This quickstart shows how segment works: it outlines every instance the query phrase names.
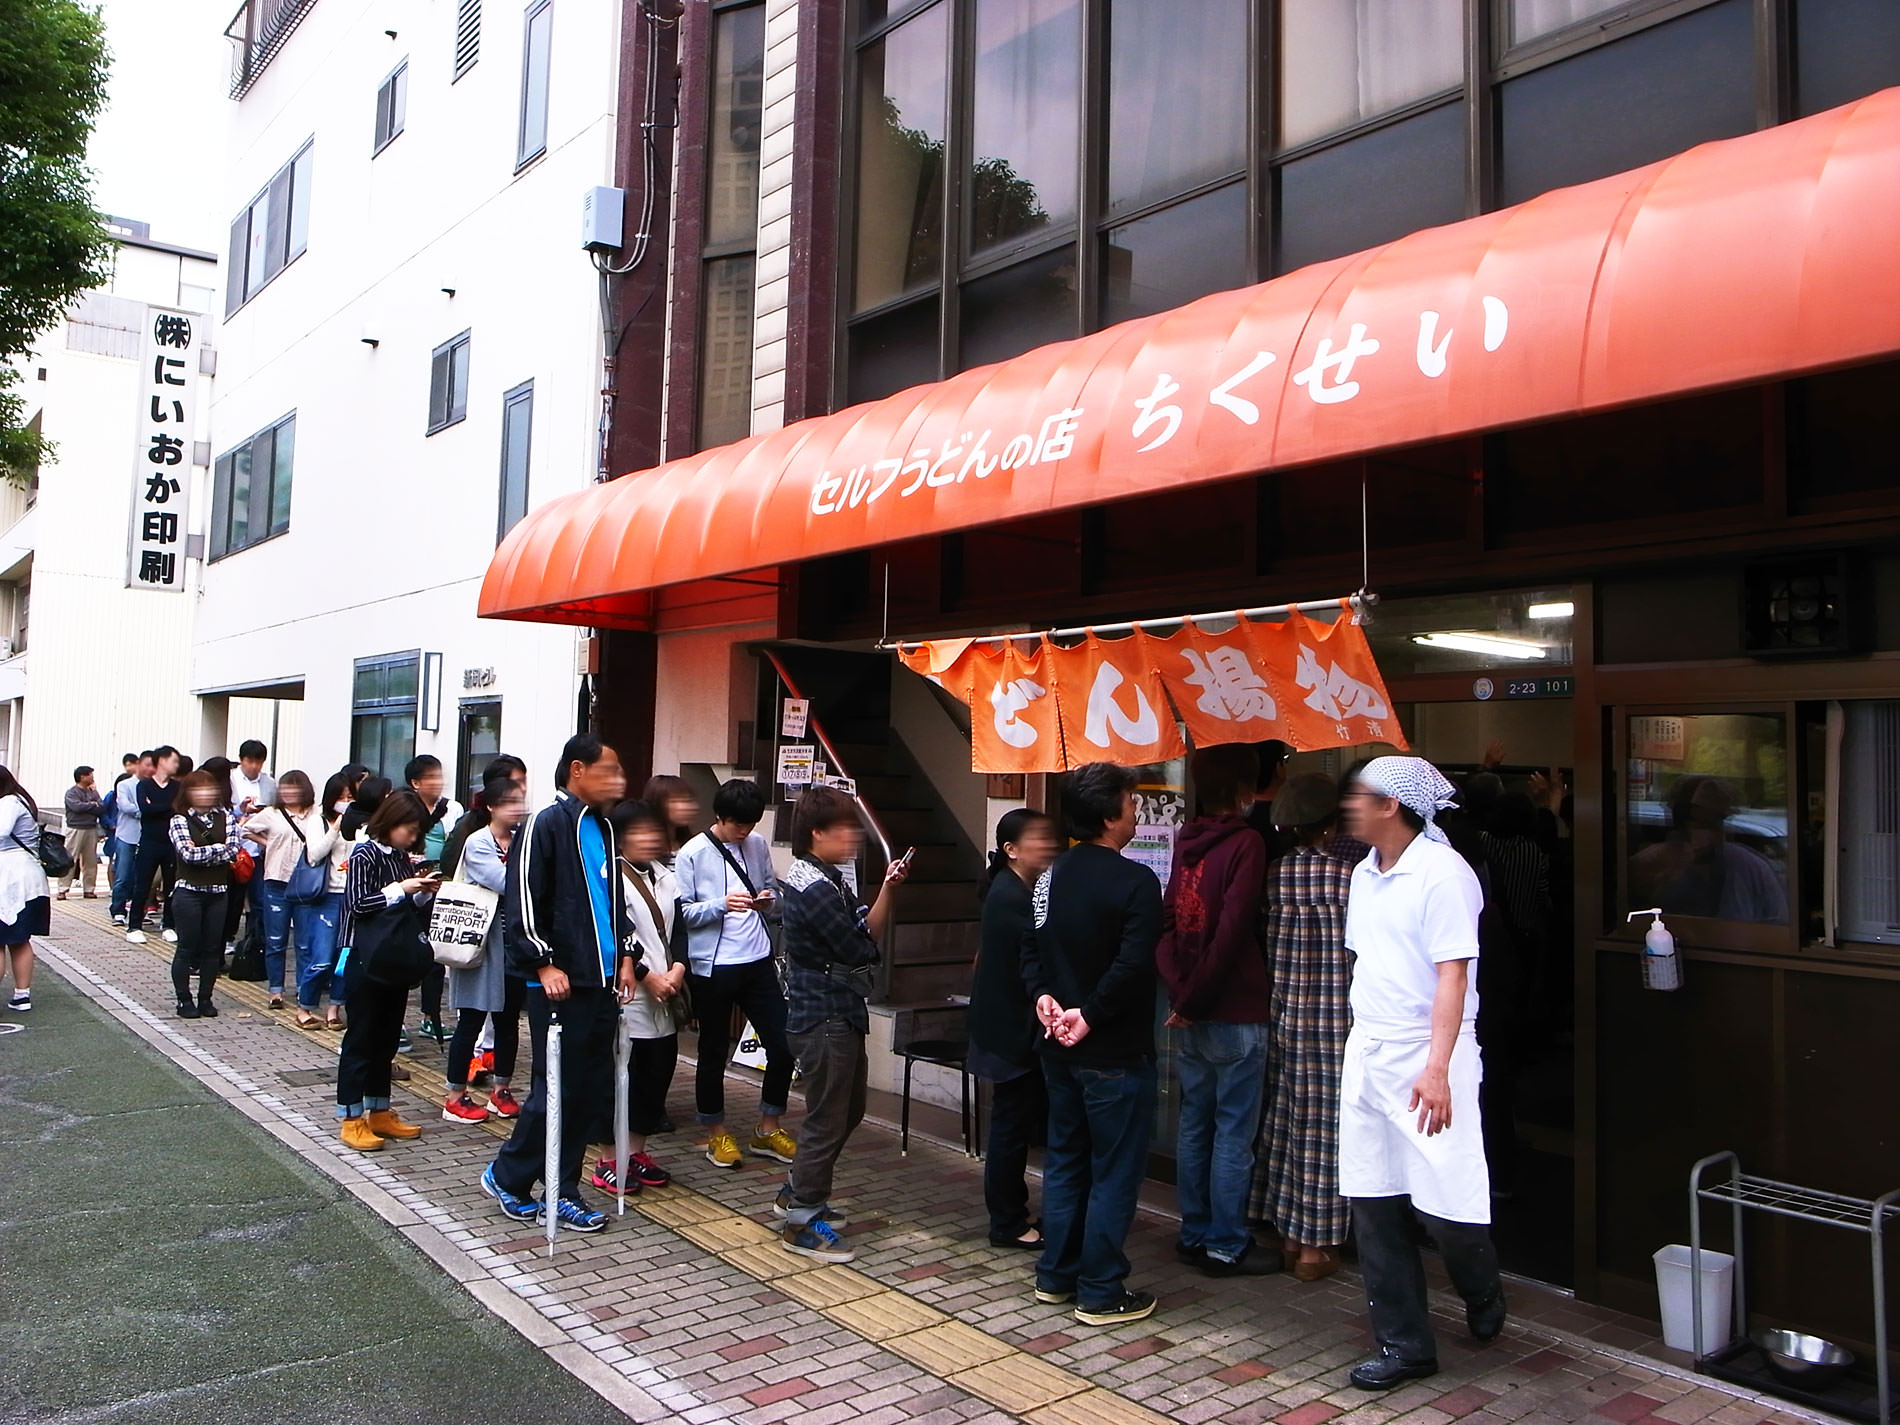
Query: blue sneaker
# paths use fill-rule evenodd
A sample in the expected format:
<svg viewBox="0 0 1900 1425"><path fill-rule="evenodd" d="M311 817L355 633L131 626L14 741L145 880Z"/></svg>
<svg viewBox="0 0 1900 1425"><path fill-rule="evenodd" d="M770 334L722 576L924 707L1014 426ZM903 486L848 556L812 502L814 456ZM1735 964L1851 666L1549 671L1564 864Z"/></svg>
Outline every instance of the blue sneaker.
<svg viewBox="0 0 1900 1425"><path fill-rule="evenodd" d="M492 1162L484 1171L480 1181L481 1191L488 1197L496 1201L504 1216L514 1221L533 1223L541 1221L542 1203L535 1199L519 1197L501 1188L495 1179Z"/></svg>
<svg viewBox="0 0 1900 1425"><path fill-rule="evenodd" d="M608 1218L604 1213L594 1210L577 1197L560 1197L556 1207L556 1217L561 1228L583 1233L601 1232L608 1224Z"/></svg>
<svg viewBox="0 0 1900 1425"><path fill-rule="evenodd" d="M801 1227L786 1226L781 1233L781 1245L789 1252L831 1264L841 1264L854 1261L855 1252L844 1245L836 1230L824 1220L817 1219Z"/></svg>
<svg viewBox="0 0 1900 1425"><path fill-rule="evenodd" d="M772 1212L776 1218L787 1219L793 1203L789 1186L781 1189L776 1196L772 1205ZM816 1218L827 1223L835 1230L841 1230L849 1225L849 1219L844 1215L827 1205L818 1210Z"/></svg>

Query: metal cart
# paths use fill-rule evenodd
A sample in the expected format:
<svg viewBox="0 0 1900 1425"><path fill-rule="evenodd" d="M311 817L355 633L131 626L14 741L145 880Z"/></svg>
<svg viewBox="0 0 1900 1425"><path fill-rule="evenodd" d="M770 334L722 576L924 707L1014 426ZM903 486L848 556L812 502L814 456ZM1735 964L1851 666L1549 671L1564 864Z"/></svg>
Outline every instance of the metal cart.
<svg viewBox="0 0 1900 1425"><path fill-rule="evenodd" d="M1691 1217L1690 1272L1696 1366L1699 1371L1825 1410L1882 1425L1893 1425L1889 1371L1884 1232L1888 1215L1900 1214L1900 1188L1872 1201L1831 1193L1744 1173L1737 1154L1723 1151L1700 1160L1691 1171L1689 1190ZM1756 1349L1748 1339L1745 1293L1743 1214L1745 1208L1868 1234L1870 1240L1875 1352L1875 1392L1870 1400L1863 1387L1844 1385L1817 1392L1790 1386L1747 1360ZM1701 1287L1702 1204L1706 1201L1731 1205L1734 1255L1732 1340L1705 1353ZM1705 1172L1725 1163L1727 1177L1704 1183Z"/></svg>

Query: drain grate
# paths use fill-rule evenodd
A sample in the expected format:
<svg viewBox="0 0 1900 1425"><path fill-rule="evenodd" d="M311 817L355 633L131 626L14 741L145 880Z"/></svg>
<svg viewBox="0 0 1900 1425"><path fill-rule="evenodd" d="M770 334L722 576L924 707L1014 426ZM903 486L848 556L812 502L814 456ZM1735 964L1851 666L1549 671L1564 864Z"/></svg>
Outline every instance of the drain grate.
<svg viewBox="0 0 1900 1425"><path fill-rule="evenodd" d="M314 1086L319 1084L334 1083L336 1076L336 1067L326 1067L280 1071L278 1075L287 1085L298 1087Z"/></svg>

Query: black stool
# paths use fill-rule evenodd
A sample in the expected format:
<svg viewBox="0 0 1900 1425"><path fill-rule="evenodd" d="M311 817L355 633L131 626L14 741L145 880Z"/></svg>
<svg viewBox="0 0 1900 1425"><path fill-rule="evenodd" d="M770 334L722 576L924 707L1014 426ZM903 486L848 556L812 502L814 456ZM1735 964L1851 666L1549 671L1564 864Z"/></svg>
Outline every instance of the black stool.
<svg viewBox="0 0 1900 1425"><path fill-rule="evenodd" d="M980 1156L981 1131L980 1118L980 1092L972 1094L972 1076L966 1066L967 1046L964 1042L945 1040L915 1040L899 1051L904 1060L904 1072L901 1115L900 1155L907 1156L911 1100L912 1074L915 1063L922 1062L957 1070L960 1076L961 1102L960 1121L966 1156Z"/></svg>

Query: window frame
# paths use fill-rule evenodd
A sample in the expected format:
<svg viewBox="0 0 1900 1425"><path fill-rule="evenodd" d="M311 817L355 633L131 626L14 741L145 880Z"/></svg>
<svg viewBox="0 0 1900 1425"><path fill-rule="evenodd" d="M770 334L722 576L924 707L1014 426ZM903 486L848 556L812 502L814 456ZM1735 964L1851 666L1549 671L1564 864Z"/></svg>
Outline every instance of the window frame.
<svg viewBox="0 0 1900 1425"><path fill-rule="evenodd" d="M1715 4L1721 0L1624 0L1601 14L1520 43L1513 38L1512 0L1483 0L1488 9L1491 35L1489 78L1496 83L1604 45Z"/></svg>
<svg viewBox="0 0 1900 1425"><path fill-rule="evenodd" d="M410 724L409 753L404 762L415 755L415 740L421 730L422 652L416 649L352 659L350 746L353 759L358 749L360 723L373 718L380 724L386 719L408 717ZM384 670L406 667L414 671L417 692L411 697L359 698L356 693L356 681L366 670ZM372 768L375 772L393 778L400 775L401 766L392 769Z"/></svg>
<svg viewBox="0 0 1900 1425"><path fill-rule="evenodd" d="M217 457L211 466L211 507L205 538L207 564L215 563L287 534L291 524L288 504L282 528L274 527L273 513L277 500L278 449L281 433L287 429L291 432L291 468L286 472L285 487L294 498L295 430L298 412L294 409L255 431ZM231 483L234 461L240 451L251 453L250 485L246 492L247 518L261 509L264 516L264 534L252 534L248 522L245 541L235 545L230 544ZM266 435L271 436L269 470L260 488L255 456L257 444Z"/></svg>
<svg viewBox="0 0 1900 1425"><path fill-rule="evenodd" d="M524 11L522 34L522 60L519 93L515 172L519 173L547 152L552 89L552 18L553 0L531 0ZM530 149L528 138L534 55L534 29L536 21L547 15L546 41L541 78L540 134L538 144Z"/></svg>
<svg viewBox="0 0 1900 1425"><path fill-rule="evenodd" d="M379 155L404 132L406 117L406 95L409 60L406 56L385 77L377 90L372 152L372 158Z"/></svg>
<svg viewBox="0 0 1900 1425"><path fill-rule="evenodd" d="M308 219L308 195L304 190L310 186L315 137L307 139L240 210L229 226L225 280L225 317L229 317L258 296L307 251ZM253 248L253 217L264 203L264 242L270 244L274 227L284 254L273 270L270 265L273 253L267 250L263 255L265 274L254 286L250 286L250 259ZM277 220L268 199L282 186L285 212ZM301 167L303 182L297 181Z"/></svg>
<svg viewBox="0 0 1900 1425"><path fill-rule="evenodd" d="M467 415L472 328L463 331L436 347L431 353L430 374L430 389L425 436L430 436L463 422ZM436 401L436 366L447 357L443 387L445 404L438 420ZM455 363L458 352L462 362L462 400L459 409L455 404Z"/></svg>
<svg viewBox="0 0 1900 1425"><path fill-rule="evenodd" d="M530 379L503 393L500 450L500 470L498 494L497 546L515 525L527 515L531 488L534 391L534 380ZM510 519L510 476L509 463L510 429L518 407L524 409L527 428L524 438L524 451L519 480L519 511Z"/></svg>
<svg viewBox="0 0 1900 1425"><path fill-rule="evenodd" d="M748 326L748 349L756 352L757 264L758 207L763 194L756 194L750 238L721 242L703 241L711 226L714 186L709 172L701 202L698 286L697 341L694 363L692 420L694 449L707 449L705 437L706 403L709 392L706 377L706 357L711 348L710 327L713 317L710 275L716 264L738 260L749 261L754 315ZM721 103L710 94L718 79L719 31L724 18L740 11L758 10L764 25L765 0L726 0L709 8L708 81L709 99L705 107L704 154L713 153L712 131L723 115ZM752 404L748 395L748 413Z"/></svg>

